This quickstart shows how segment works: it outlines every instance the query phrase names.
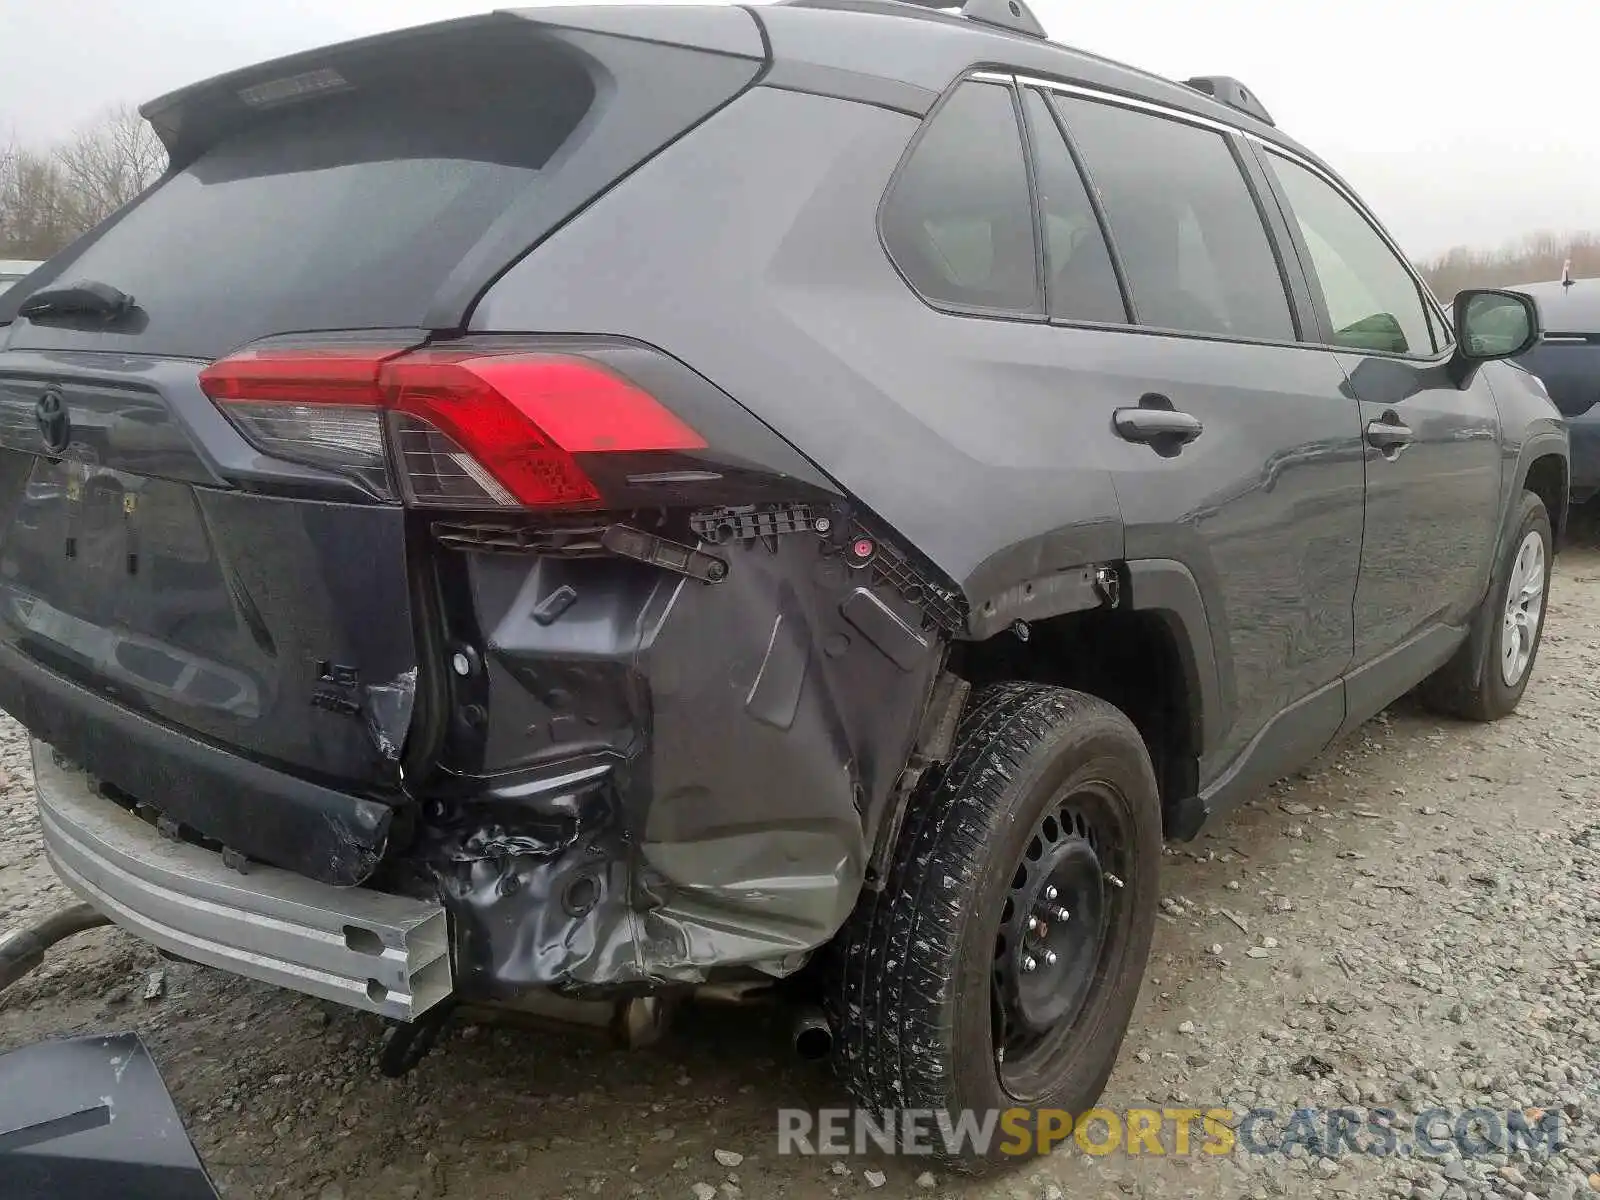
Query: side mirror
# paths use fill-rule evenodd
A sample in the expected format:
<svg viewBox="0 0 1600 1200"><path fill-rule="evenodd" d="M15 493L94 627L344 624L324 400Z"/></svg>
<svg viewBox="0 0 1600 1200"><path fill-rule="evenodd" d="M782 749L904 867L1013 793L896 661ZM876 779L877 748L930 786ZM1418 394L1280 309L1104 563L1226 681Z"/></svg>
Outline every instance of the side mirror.
<svg viewBox="0 0 1600 1200"><path fill-rule="evenodd" d="M1457 343L1455 355L1451 362L1451 376L1459 386L1465 386L1479 365L1487 361L1516 357L1538 343L1541 337L1539 314L1533 299L1519 292L1475 289L1458 293L1454 302L1454 321Z"/></svg>

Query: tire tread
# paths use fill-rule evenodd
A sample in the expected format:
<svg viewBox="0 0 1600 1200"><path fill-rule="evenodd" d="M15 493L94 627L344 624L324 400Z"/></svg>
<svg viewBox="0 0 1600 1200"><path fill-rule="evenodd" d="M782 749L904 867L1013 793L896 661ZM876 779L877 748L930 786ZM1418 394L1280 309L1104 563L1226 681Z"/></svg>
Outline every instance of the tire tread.
<svg viewBox="0 0 1600 1200"><path fill-rule="evenodd" d="M866 893L838 938L824 1003L835 1030L835 1067L856 1101L871 1110L903 1107L949 1109L954 1103L953 1013L950 995L963 931L979 881L987 843L1014 817L1014 781L1050 749L1062 729L1085 722L1113 722L1137 741L1138 734L1120 711L1101 699L1063 688L1027 683L1001 683L975 693L963 717L952 755L942 774L929 778L910 804L882 891Z"/></svg>

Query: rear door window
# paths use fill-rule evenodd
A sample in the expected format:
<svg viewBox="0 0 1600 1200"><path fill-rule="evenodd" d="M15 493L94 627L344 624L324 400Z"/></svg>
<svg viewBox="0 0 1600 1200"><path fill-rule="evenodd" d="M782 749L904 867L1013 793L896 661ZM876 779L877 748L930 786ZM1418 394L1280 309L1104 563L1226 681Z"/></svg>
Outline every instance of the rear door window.
<svg viewBox="0 0 1600 1200"><path fill-rule="evenodd" d="M908 281L930 303L961 308L1033 314L1043 313L1028 176L1010 88L1003 85L971 82L958 88L931 119L891 188L883 209L882 232L888 252Z"/></svg>
<svg viewBox="0 0 1600 1200"><path fill-rule="evenodd" d="M1045 99L1030 88L1024 101L1035 165L1035 176L1046 255L1046 298L1051 318L1100 323L1126 323L1126 308L1102 229L1081 176Z"/></svg>
<svg viewBox="0 0 1600 1200"><path fill-rule="evenodd" d="M1213 130L1112 104L1057 95L1052 99L1079 151L1103 207L1141 324L1183 332L1289 342L1297 336L1282 274L1258 207L1226 136Z"/></svg>

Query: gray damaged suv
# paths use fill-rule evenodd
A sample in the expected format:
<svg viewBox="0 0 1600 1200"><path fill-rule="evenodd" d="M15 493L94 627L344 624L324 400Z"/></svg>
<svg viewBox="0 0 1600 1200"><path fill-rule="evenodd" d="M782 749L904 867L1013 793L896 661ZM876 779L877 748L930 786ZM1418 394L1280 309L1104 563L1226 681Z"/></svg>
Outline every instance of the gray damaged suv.
<svg viewBox="0 0 1600 1200"><path fill-rule="evenodd" d="M1232 79L1167 81L1049 43L1021 4L976 0L960 15L883 0L805 0L771 7L565 8L494 14L346 44L223 76L147 105L173 164L160 183L0 301L0 703L33 732L44 846L63 879L116 922L172 954L397 1018L390 1059L407 1061L454 1001L540 1007L650 1036L683 997L810 997L804 1044L830 1050L852 1094L872 1108L1084 1107L1106 1081L1135 1004L1152 931L1163 839L1185 839L1418 684L1441 711L1484 720L1510 712L1529 683L1567 491L1567 433L1536 379L1506 362L1539 336L1526 296L1467 292L1447 318L1359 199Z"/></svg>

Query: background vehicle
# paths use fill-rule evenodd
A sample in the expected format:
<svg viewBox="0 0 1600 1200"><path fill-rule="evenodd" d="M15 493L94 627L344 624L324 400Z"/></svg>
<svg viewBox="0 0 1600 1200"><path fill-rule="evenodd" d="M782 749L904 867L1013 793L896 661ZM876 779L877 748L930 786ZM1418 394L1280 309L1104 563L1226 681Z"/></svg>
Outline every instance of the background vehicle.
<svg viewBox="0 0 1600 1200"><path fill-rule="evenodd" d="M1574 503L1585 503L1600 490L1600 280L1586 279L1521 285L1513 289L1532 298L1539 309L1544 333L1540 342L1516 360L1542 380L1554 402L1565 417L1571 441L1572 472L1571 489Z"/></svg>
<svg viewBox="0 0 1600 1200"><path fill-rule="evenodd" d="M0 295L42 264L36 261L14 260L0 260Z"/></svg>
<svg viewBox="0 0 1600 1200"><path fill-rule="evenodd" d="M1271 125L1253 94L1222 77L1175 84L1047 43L1021 4L969 5L967 19L880 0L817 0L768 8L560 9L458 21L306 54L198 84L146 108L174 163L166 182L0 304L0 703L32 729L45 844L61 876L116 920L174 953L424 1025L452 999L603 1003L638 1031L698 987L751 993L782 979L821 991L843 1078L870 1106L1083 1108L1109 1074L1137 994L1155 913L1162 836L1183 837L1423 680L1438 706L1483 719L1509 712L1529 681L1566 493L1566 436L1556 411L1508 357L1538 336L1527 299L1488 291L1457 297L1460 343L1403 258L1337 175Z"/></svg>

